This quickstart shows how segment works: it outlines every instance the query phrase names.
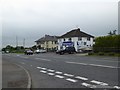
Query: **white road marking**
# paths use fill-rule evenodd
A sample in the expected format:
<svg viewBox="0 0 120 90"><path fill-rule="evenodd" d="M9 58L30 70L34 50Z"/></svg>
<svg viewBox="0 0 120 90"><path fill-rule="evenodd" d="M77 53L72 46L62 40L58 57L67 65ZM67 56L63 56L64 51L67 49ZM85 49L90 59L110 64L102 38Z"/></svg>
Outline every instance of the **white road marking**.
<svg viewBox="0 0 120 90"><path fill-rule="evenodd" d="M83 86L90 88L97 88L95 87L97 86L93 85L86 83L82 83Z"/></svg>
<svg viewBox="0 0 120 90"><path fill-rule="evenodd" d="M21 57L27 59L29 57Z"/></svg>
<svg viewBox="0 0 120 90"><path fill-rule="evenodd" d="M65 80L68 80L66 81L74 82L74 83L78 81L73 79L69 78Z"/></svg>
<svg viewBox="0 0 120 90"><path fill-rule="evenodd" d="M70 62L66 61L66 63L70 63L75 64L87 65L86 63L82 63L74 62Z"/></svg>
<svg viewBox="0 0 120 90"><path fill-rule="evenodd" d="M115 69L120 68L120 67L111 66L103 65L93 64L89 64L76 62L70 62L66 61L66 63L76 64L85 65L94 66L98 67L111 68Z"/></svg>
<svg viewBox="0 0 120 90"><path fill-rule="evenodd" d="M42 60L46 61L50 61L52 60L46 59L39 59Z"/></svg>
<svg viewBox="0 0 120 90"><path fill-rule="evenodd" d="M92 66L102 67L113 68L120 68L120 67L109 66L103 65L92 64L88 64Z"/></svg>
<svg viewBox="0 0 120 90"><path fill-rule="evenodd" d="M19 56L21 55L16 55Z"/></svg>
<svg viewBox="0 0 120 90"><path fill-rule="evenodd" d="M26 63L22 62L20 63L24 64Z"/></svg>
<svg viewBox="0 0 120 90"><path fill-rule="evenodd" d="M54 72L56 70L48 69L49 72Z"/></svg>
<svg viewBox="0 0 120 90"><path fill-rule="evenodd" d="M88 78L77 76L75 78L83 80L88 80Z"/></svg>
<svg viewBox="0 0 120 90"><path fill-rule="evenodd" d="M55 77L63 79L64 77L65 76L55 75Z"/></svg>
<svg viewBox="0 0 120 90"><path fill-rule="evenodd" d="M47 73L47 71L40 70L40 72L45 73Z"/></svg>
<svg viewBox="0 0 120 90"><path fill-rule="evenodd" d="M34 58L37 59L45 61L50 61L52 60L41 58Z"/></svg>
<svg viewBox="0 0 120 90"><path fill-rule="evenodd" d="M105 86L109 84L102 82L94 80L93 80L91 81L90 82L101 85Z"/></svg>
<svg viewBox="0 0 120 90"><path fill-rule="evenodd" d="M112 88L120 89L120 87L119 86L115 86Z"/></svg>
<svg viewBox="0 0 120 90"><path fill-rule="evenodd" d="M65 73L64 75L66 76L73 77L75 75Z"/></svg>
<svg viewBox="0 0 120 90"><path fill-rule="evenodd" d="M51 76L56 74L52 73L48 73L48 75L52 75Z"/></svg>
<svg viewBox="0 0 120 90"><path fill-rule="evenodd" d="M61 74L62 74L62 72L57 71L54 73Z"/></svg>
<svg viewBox="0 0 120 90"><path fill-rule="evenodd" d="M47 68L40 68L43 70L47 70Z"/></svg>
<svg viewBox="0 0 120 90"><path fill-rule="evenodd" d="M62 79L65 78L64 76L61 75L55 75L55 74L62 74L66 76L73 77L74 75L66 73L63 74L63 72L60 72L60 71L56 71L52 69L43 68L43 67L37 67L38 69L43 69L39 71L43 73L47 73L48 75L54 76L55 75L55 77L60 78ZM76 79L84 80L87 81L88 80L88 78L82 77L81 76L75 76L74 78L75 78L75 79L68 78L65 80L76 83L75 82L78 82L78 80L75 80ZM100 81L92 80L90 81L91 83L98 84L98 85L102 85L102 86L108 86L108 84ZM97 87L97 85L88 84L88 83L82 83L82 85L88 87L88 88L96 88ZM113 88L120 89L120 87L117 86L115 86ZM44 71L44 70L47 70L47 71ZM47 71L50 71L47 73ZM23 63L23 62L22 62ZM51 73L50 72L51 72ZM54 73L53 73L54 72Z"/></svg>
<svg viewBox="0 0 120 90"><path fill-rule="evenodd" d="M41 59L39 58L34 58L37 59Z"/></svg>
<svg viewBox="0 0 120 90"><path fill-rule="evenodd" d="M32 66L31 64L30 66Z"/></svg>
<svg viewBox="0 0 120 90"><path fill-rule="evenodd" d="M41 69L43 67L38 67L36 68Z"/></svg>

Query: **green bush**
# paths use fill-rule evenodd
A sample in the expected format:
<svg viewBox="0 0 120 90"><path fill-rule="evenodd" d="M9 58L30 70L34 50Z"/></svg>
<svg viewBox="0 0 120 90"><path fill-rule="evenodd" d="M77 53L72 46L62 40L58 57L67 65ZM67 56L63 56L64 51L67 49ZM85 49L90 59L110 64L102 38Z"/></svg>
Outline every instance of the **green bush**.
<svg viewBox="0 0 120 90"><path fill-rule="evenodd" d="M107 53L112 52L119 53L120 51L120 35L109 35L111 36L107 36L97 37L95 40L95 45L93 47L93 51L96 52L106 52Z"/></svg>
<svg viewBox="0 0 120 90"><path fill-rule="evenodd" d="M103 52L99 52L98 55L102 56L105 55Z"/></svg>
<svg viewBox="0 0 120 90"><path fill-rule="evenodd" d="M94 53L90 52L89 51L88 55L94 55Z"/></svg>
<svg viewBox="0 0 120 90"><path fill-rule="evenodd" d="M112 52L107 54L110 56L114 56L116 54Z"/></svg>
<svg viewBox="0 0 120 90"><path fill-rule="evenodd" d="M120 57L120 54L118 54L118 57Z"/></svg>

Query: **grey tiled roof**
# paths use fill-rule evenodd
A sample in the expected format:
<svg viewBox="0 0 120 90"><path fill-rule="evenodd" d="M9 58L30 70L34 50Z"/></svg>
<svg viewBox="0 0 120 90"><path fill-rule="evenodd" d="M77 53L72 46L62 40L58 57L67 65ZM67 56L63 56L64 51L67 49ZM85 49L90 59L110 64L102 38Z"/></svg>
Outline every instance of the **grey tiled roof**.
<svg viewBox="0 0 120 90"><path fill-rule="evenodd" d="M57 41L57 36L55 36L45 35L45 36L35 41L35 42L39 42L50 41Z"/></svg>
<svg viewBox="0 0 120 90"><path fill-rule="evenodd" d="M83 32L78 28L79 29L75 29L70 31L59 37L59 38L63 38L76 37L93 37L93 38L95 37L91 35L84 32Z"/></svg>

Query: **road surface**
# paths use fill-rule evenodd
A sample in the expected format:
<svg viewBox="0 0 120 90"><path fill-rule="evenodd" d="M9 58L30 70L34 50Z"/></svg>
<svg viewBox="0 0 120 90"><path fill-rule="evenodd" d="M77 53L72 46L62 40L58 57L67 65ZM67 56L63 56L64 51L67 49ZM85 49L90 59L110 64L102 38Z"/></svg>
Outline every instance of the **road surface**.
<svg viewBox="0 0 120 90"><path fill-rule="evenodd" d="M119 74L118 72L120 69L119 64L120 62L117 57L106 57L100 56L102 57L96 56L82 56L74 54L59 55L54 53L44 53L42 54L27 55L21 54L4 54L2 55L2 59L5 60L15 63L22 66L27 69L31 76L32 80L32 88L95 88L93 89L100 88L113 88L120 89L119 84L119 77L118 79Z"/></svg>

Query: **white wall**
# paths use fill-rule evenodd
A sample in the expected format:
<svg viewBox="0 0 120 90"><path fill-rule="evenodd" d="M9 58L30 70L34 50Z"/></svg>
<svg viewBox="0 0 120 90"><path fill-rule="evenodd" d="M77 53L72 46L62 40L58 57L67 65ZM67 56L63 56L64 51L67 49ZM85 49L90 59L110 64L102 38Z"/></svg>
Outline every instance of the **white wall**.
<svg viewBox="0 0 120 90"><path fill-rule="evenodd" d="M87 37L82 37L82 40L78 40L78 37L71 37L71 41L74 42L74 46L76 50L77 51L82 48L93 46L94 42L93 43L93 38L90 38L90 41L87 40ZM60 46L62 46L62 42L64 42L64 38L60 38L62 39L58 39L58 50L60 50ZM65 38L65 41L69 41L69 38ZM84 45L84 42L86 42L86 45ZM77 44L78 42L78 46Z"/></svg>

